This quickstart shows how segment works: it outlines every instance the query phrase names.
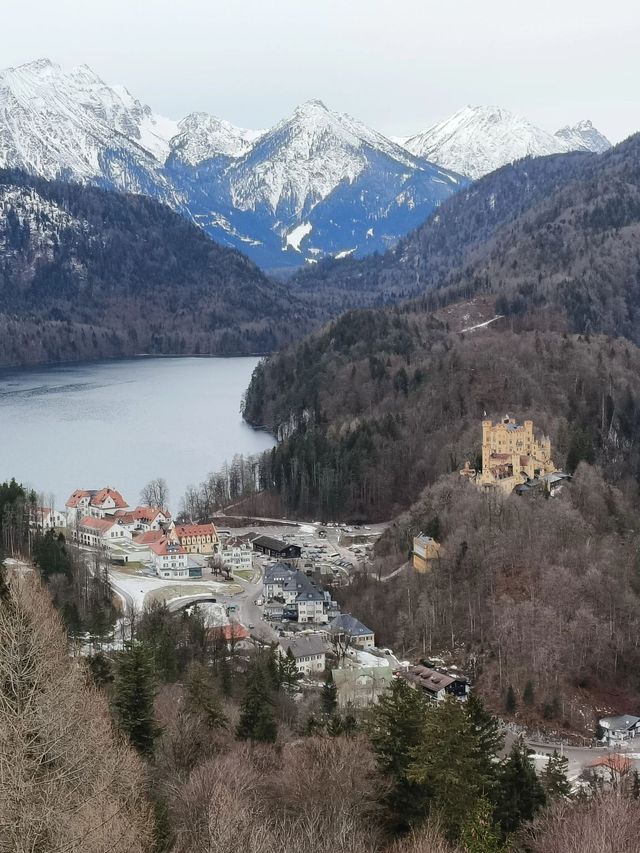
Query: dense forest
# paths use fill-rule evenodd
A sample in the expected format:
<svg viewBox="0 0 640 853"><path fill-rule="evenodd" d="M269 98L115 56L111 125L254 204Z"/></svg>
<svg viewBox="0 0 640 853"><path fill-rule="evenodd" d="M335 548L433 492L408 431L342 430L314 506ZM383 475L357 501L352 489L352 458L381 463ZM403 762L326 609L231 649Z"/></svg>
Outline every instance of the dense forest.
<svg viewBox="0 0 640 853"><path fill-rule="evenodd" d="M46 850L73 853L224 853L237 848L253 853L334 851L338 853L633 853L640 824L640 778L629 770L616 773L607 792L594 776L585 774L579 795L572 793L567 774L567 759L555 752L539 776L521 739L507 745L497 721L475 696L463 705L452 699L434 705L399 679L369 712L343 713L337 709L335 687L328 675L312 690L301 691L295 666L271 647L244 649L216 640L206 629L197 608L189 614L175 614L159 603L139 615L131 641L81 659L70 658L64 630L37 576L0 570L0 746L5 757L0 775L0 851Z"/></svg>
<svg viewBox="0 0 640 853"><path fill-rule="evenodd" d="M270 428L284 440L261 458L260 473L262 486L278 491L287 512L329 519L385 520L410 506L424 487L441 475L459 469L468 458L473 464L480 450L480 423L485 413L495 419L507 412L521 420L531 418L539 430L551 436L555 464L573 470L581 459L605 465L611 482L635 480L640 472L638 430L640 423L640 350L627 341L552 332L512 331L500 323L471 335L450 334L430 315L389 310L352 312L331 324L326 330L271 358L257 368L245 402L245 417L252 423Z"/></svg>
<svg viewBox="0 0 640 853"><path fill-rule="evenodd" d="M329 261L300 273L294 281L300 291L350 299L353 305L379 304L404 297L418 297L418 309L429 311L482 294L495 296L496 312L518 318L535 315L537 329L554 324L558 310L570 332L623 335L640 344L637 316L640 305L640 259L637 248L640 229L640 135L635 135L602 155L573 154L519 161L483 178L442 205L428 221L384 255L360 260Z"/></svg>
<svg viewBox="0 0 640 853"><path fill-rule="evenodd" d="M17 171L1 170L0 175L0 329L0 363L11 364L129 355L141 352L183 354L238 354L270 352L313 326L315 310L297 301L284 285L269 280L239 252L214 244L200 229L166 207L145 197L108 192L92 187L43 180Z"/></svg>

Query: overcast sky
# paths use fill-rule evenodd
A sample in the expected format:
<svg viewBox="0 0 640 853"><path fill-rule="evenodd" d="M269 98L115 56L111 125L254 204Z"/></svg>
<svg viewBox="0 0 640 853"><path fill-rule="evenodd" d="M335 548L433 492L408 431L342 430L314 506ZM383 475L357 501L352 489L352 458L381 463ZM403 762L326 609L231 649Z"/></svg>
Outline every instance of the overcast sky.
<svg viewBox="0 0 640 853"><path fill-rule="evenodd" d="M512 0L268 0L0 0L1 66L9 66L45 56L66 66L87 63L109 83L121 83L156 111L177 119L194 110L206 111L245 127L266 128L291 112L298 102L318 97L335 110L348 112L388 135L410 135L466 105L496 104L523 114L549 131L588 117L614 142L640 129L640 4L635 0L539 0L529 3Z"/></svg>

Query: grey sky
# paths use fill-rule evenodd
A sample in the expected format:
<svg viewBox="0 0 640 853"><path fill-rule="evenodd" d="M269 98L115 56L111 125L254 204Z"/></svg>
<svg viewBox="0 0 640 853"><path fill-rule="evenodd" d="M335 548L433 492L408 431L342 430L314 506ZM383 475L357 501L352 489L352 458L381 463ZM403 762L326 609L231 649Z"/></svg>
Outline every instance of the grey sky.
<svg viewBox="0 0 640 853"><path fill-rule="evenodd" d="M1 0L1 67L46 56L67 66L87 63L109 83L121 83L156 111L177 119L194 110L206 111L245 127L269 127L304 99L321 98L330 108L348 112L388 135L406 135L418 131L467 104L497 104L523 114L549 131L587 117L615 142L640 128L640 6L636 0L538 0L532 3L509 0L235 0Z"/></svg>

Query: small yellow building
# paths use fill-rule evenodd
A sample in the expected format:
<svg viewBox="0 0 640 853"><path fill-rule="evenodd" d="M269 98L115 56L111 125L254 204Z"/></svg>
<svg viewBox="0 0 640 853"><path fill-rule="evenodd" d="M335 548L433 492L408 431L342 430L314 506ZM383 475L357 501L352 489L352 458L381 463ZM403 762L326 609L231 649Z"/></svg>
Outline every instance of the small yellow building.
<svg viewBox="0 0 640 853"><path fill-rule="evenodd" d="M218 552L219 540L216 529L213 523L208 524L183 524L175 525L175 537L187 553L205 554L210 555Z"/></svg>
<svg viewBox="0 0 640 853"><path fill-rule="evenodd" d="M412 561L413 567L417 572L425 573L431 570L433 561L439 557L441 548L440 544L431 537L421 533L413 539Z"/></svg>
<svg viewBox="0 0 640 853"><path fill-rule="evenodd" d="M507 415L503 420L495 424L490 420L482 421L482 469L475 479L476 483L483 488L496 487L509 494L515 487L527 481L553 473L556 469L551 457L551 444L548 436L537 440L534 435L533 421L527 419L523 424L519 424Z"/></svg>

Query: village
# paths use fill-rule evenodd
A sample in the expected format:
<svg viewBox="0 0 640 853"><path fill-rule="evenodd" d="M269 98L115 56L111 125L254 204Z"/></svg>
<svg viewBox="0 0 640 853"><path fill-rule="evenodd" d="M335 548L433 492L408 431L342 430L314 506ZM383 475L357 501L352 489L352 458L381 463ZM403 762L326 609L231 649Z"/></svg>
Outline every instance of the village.
<svg viewBox="0 0 640 853"><path fill-rule="evenodd" d="M36 513L37 529L60 531L86 553L106 556L111 587L128 612L140 612L153 601L162 601L173 611L199 606L209 631L237 650L272 644L282 657L294 658L300 689L318 690L328 676L335 684L338 707L346 712L375 704L397 677L436 703L450 696L464 702L473 686L466 675L440 660L400 660L390 648L377 646L375 633L351 613L342 613L331 591L348 582L354 572L366 570L384 525L358 525L261 519L254 529L218 526L215 519L196 523L175 523L167 507L131 506L116 488L105 487L98 489L78 489L66 500L64 512L41 506ZM555 497L571 477L554 466L548 438L536 439L532 420L520 425L508 416L497 423L482 422L482 469L476 472L468 461L459 474L483 491L494 489L523 498L538 491ZM582 750L576 748L572 759L574 778L587 767L608 777L622 769L630 771L640 756L631 750L640 732L640 717L624 713L599 719L597 743L608 748L607 753L587 761ZM420 531L414 537L410 561L402 570L430 573L444 552L439 541ZM544 763L550 751L538 743L537 760Z"/></svg>

